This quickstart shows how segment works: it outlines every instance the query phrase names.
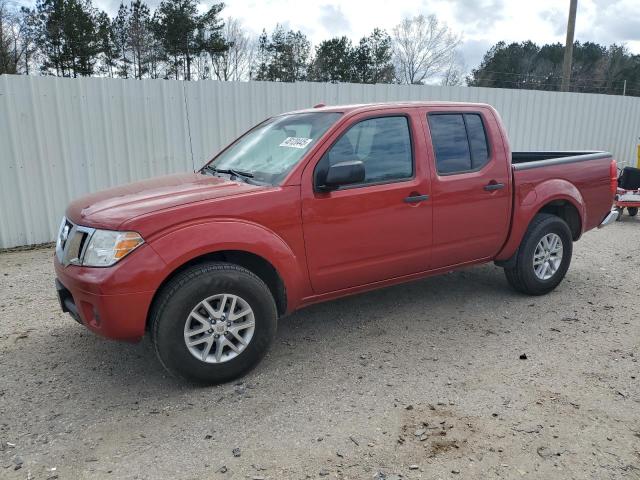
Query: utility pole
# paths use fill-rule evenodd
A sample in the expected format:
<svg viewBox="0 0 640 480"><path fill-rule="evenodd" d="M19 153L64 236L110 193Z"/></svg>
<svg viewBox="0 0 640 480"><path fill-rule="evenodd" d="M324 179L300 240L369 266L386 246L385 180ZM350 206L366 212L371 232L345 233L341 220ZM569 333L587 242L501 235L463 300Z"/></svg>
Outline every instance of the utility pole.
<svg viewBox="0 0 640 480"><path fill-rule="evenodd" d="M577 5L577 0L570 0L570 7L567 27L567 31L563 65L563 75L561 87L561 91L569 91L569 87L571 74L572 58L574 39L576 17Z"/></svg>

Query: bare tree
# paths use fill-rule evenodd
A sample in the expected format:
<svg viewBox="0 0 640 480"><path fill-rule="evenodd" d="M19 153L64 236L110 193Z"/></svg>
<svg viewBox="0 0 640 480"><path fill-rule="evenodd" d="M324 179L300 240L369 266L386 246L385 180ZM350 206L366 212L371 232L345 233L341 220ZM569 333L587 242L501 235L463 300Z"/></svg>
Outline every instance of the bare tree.
<svg viewBox="0 0 640 480"><path fill-rule="evenodd" d="M11 74L17 73L19 59L18 54L18 47L19 39L18 34L19 28L15 11L9 8L8 0L0 0L0 74L6 73Z"/></svg>
<svg viewBox="0 0 640 480"><path fill-rule="evenodd" d="M393 29L394 57L397 78L400 83L413 84L421 84L433 77L444 72L450 64L455 53L461 41L460 37L451 31L445 23L441 23L434 15L425 16L420 15L413 18L406 18Z"/></svg>
<svg viewBox="0 0 640 480"><path fill-rule="evenodd" d="M230 80L244 80L248 78L255 54L255 44L247 34L243 30L241 23L236 19L228 18L221 33L224 40L228 46L227 50L211 57L213 70L216 79L225 81Z"/></svg>
<svg viewBox="0 0 640 480"><path fill-rule="evenodd" d="M466 66L464 61L462 57L459 53L453 55L449 64L446 68L442 75L441 84L443 86L461 86L463 83Z"/></svg>

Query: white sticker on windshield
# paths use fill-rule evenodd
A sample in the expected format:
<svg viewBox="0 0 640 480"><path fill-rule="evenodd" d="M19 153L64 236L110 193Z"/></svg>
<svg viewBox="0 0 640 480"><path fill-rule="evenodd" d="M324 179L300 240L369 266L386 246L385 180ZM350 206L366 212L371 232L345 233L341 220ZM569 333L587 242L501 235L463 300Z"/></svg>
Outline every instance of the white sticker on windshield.
<svg viewBox="0 0 640 480"><path fill-rule="evenodd" d="M312 141L312 138L296 137L288 137L278 146L284 147L297 148L302 149L309 145Z"/></svg>

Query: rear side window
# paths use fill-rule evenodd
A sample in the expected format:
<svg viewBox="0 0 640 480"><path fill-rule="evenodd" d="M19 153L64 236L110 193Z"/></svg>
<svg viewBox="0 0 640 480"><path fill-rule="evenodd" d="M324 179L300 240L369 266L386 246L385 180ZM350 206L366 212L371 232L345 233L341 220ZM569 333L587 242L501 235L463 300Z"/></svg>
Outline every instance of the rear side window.
<svg viewBox="0 0 640 480"><path fill-rule="evenodd" d="M449 174L477 170L483 167L489 161L489 148L482 119L479 114L429 114L428 119L436 160L437 171L441 174Z"/></svg>
<svg viewBox="0 0 640 480"><path fill-rule="evenodd" d="M352 160L359 160L364 163L365 171L365 184L384 182L409 178L413 176L413 165L411 143L408 120L405 116L389 116L364 120L352 126L331 148L325 155L322 162L324 168L337 163Z"/></svg>

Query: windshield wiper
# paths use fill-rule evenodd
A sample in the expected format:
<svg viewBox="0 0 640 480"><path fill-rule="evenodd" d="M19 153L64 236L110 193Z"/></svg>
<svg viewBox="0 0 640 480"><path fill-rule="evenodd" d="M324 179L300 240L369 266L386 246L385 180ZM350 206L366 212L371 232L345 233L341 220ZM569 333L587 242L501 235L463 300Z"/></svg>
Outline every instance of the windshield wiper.
<svg viewBox="0 0 640 480"><path fill-rule="evenodd" d="M206 165L204 168L209 170L215 173L221 173L233 175L233 176L243 178L253 178L254 174L249 172L245 172L240 170L228 168L229 169L220 169L210 165Z"/></svg>

